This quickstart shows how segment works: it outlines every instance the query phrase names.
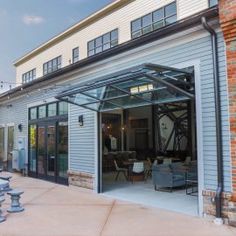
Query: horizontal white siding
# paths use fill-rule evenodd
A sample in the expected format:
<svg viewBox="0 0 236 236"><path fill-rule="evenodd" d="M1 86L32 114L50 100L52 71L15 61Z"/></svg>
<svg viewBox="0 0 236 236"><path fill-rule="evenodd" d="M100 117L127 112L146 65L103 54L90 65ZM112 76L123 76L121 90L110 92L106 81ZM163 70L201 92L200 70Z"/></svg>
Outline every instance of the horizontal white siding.
<svg viewBox="0 0 236 236"><path fill-rule="evenodd" d="M79 46L80 50L80 59L83 59L87 57L87 42L95 38L116 28L120 29L119 30L119 43L125 42L131 39L130 24L131 21L155 10L174 1L175 0L137 0L132 2L126 6L120 9L101 19L87 27L75 33L61 42L58 43L46 50L42 52L35 57L24 63L16 68L16 77L18 82L21 83L22 74L36 68L37 77L41 77L43 74L43 63L44 63L62 54L62 67L69 65L69 61L72 61L72 49ZM188 16L207 8L208 6L208 0L177 0L177 10L178 20Z"/></svg>
<svg viewBox="0 0 236 236"><path fill-rule="evenodd" d="M72 83L93 79L136 65L143 63L153 63L170 66L174 66L178 64L194 61L200 61L200 70L202 117L203 132L199 134L203 144L204 176L204 180L205 188L215 190L217 186L216 155L215 110L214 99L212 58L211 43L210 37L205 31L201 30L187 35L188 31L180 33L182 36L177 39L167 40L169 39L162 40L162 43L158 42L153 43L122 54L91 66L80 70L76 76L78 78ZM94 174L95 170L96 151L95 146L96 141L95 122L96 117L94 112L88 111L75 106L71 106L70 115L70 166L71 170L88 172ZM225 191L231 191L231 173L230 150L230 141L229 122L228 107L227 86L225 66L225 48L222 33L218 33L219 39L220 80L222 105L221 103L223 134L224 173ZM26 135L26 122L27 118L26 111L26 107L27 103L42 99L47 96L48 98L54 94L40 94L39 93L29 98L25 97L13 103L13 107L8 110L5 108L0 108L0 125L12 122L18 124L23 123L24 134ZM78 115L84 115L84 127L78 127Z"/></svg>

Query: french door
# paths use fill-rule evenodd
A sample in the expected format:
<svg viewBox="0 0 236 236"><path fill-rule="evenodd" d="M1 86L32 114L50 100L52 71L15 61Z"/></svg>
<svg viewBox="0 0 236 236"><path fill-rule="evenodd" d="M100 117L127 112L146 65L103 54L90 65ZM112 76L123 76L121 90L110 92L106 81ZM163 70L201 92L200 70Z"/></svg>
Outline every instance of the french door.
<svg viewBox="0 0 236 236"><path fill-rule="evenodd" d="M63 184L67 184L68 180L67 176L68 164L68 122L56 121L51 122L47 122L30 125L29 130L29 174L34 177L36 177Z"/></svg>
<svg viewBox="0 0 236 236"><path fill-rule="evenodd" d="M56 174L55 176L56 170L56 123L46 123L44 124L39 124L38 127L38 133L37 137L38 141L38 156L37 160L38 172L38 177L41 178L47 179L53 181L57 181L55 180Z"/></svg>

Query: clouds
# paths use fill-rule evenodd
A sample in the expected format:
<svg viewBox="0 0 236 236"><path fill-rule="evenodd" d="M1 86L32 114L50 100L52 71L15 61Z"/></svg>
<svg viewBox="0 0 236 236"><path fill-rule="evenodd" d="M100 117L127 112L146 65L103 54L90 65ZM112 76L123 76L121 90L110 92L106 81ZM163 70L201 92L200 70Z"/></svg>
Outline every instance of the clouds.
<svg viewBox="0 0 236 236"><path fill-rule="evenodd" d="M26 25L37 25L41 24L45 22L45 19L43 17L34 15L24 15L22 19L23 23Z"/></svg>

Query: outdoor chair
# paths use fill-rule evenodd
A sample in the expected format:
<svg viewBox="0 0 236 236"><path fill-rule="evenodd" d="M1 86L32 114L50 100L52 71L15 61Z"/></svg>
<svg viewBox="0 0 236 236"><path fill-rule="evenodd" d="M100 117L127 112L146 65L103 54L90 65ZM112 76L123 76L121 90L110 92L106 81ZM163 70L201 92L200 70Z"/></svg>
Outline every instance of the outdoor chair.
<svg viewBox="0 0 236 236"><path fill-rule="evenodd" d="M123 174L126 180L127 180L127 169L125 168L120 168L118 165L116 160L114 160L114 162L115 168L117 173L115 179L117 181L120 174L121 172Z"/></svg>
<svg viewBox="0 0 236 236"><path fill-rule="evenodd" d="M130 178L133 184L134 181L144 181L145 179L145 174L144 163L142 162L135 162L132 169Z"/></svg>

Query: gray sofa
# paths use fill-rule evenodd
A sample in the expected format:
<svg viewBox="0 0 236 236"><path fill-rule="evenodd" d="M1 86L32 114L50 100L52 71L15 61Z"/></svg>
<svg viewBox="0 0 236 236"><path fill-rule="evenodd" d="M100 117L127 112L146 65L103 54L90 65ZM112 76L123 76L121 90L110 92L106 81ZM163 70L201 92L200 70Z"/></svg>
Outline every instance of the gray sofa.
<svg viewBox="0 0 236 236"><path fill-rule="evenodd" d="M182 166L184 165L183 164L179 162L179 163L166 164L154 165L152 167L152 177L155 190L163 189L164 188L168 188L171 192L174 187L178 187L185 186L185 178L186 172L184 172Z"/></svg>

